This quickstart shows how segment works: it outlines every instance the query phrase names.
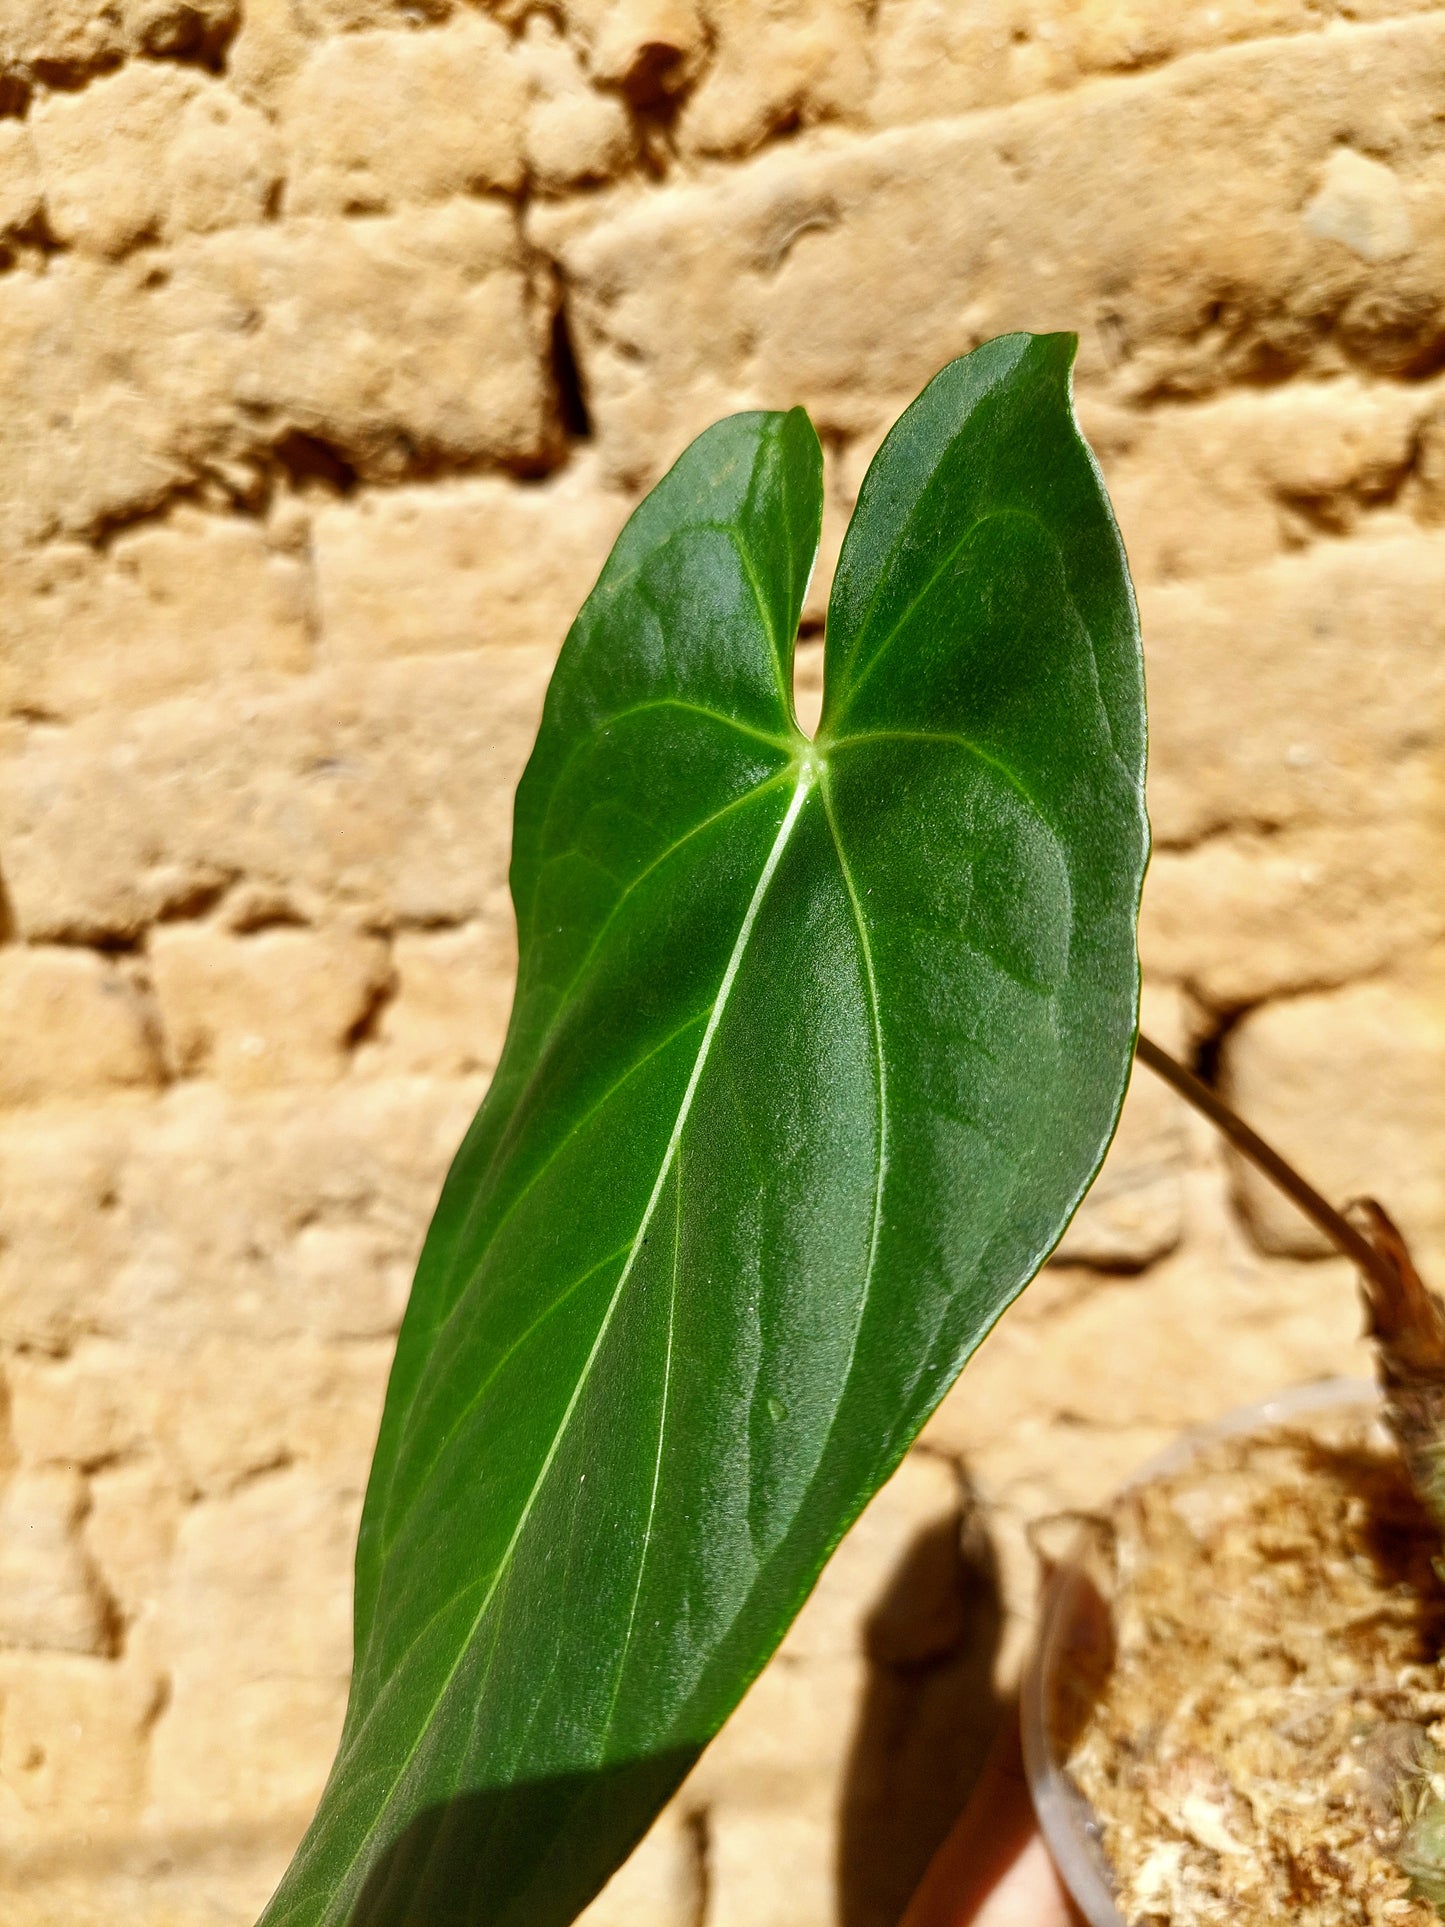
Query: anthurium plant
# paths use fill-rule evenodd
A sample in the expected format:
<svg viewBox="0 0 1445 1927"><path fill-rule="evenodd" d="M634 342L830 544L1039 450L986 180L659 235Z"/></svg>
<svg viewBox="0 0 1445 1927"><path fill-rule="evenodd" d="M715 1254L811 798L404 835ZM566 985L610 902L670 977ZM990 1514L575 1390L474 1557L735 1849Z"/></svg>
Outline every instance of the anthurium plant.
<svg viewBox="0 0 1445 1927"><path fill-rule="evenodd" d="M399 1340L356 1553L354 1681L339 1753L315 1819L264 1917L265 1927L554 1927L573 1918L632 1847L774 1649L843 1533L891 1472L975 1347L1052 1250L1103 1158L1128 1080L1137 1022L1136 914L1147 849L1142 651L1125 558L1099 474L1071 410L1072 337L1010 335L948 365L897 422L869 470L840 556L827 619L822 723L810 739L792 705L794 639L820 537L821 445L804 412L738 414L704 432L632 515L565 642L516 803L511 880L521 953L515 1005L497 1076L445 1182Z"/></svg>

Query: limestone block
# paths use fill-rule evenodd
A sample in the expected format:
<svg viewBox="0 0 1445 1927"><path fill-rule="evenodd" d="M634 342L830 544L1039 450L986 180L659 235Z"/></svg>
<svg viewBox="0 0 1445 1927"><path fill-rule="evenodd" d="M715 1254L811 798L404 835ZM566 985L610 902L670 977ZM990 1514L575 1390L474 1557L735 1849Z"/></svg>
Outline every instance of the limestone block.
<svg viewBox="0 0 1445 1927"><path fill-rule="evenodd" d="M80 542L56 542L7 564L7 595L0 613L0 688L6 706L25 714L61 719L148 703L222 678L298 671L310 665L314 616L310 572L305 560L279 547L256 520L210 514L183 504L165 520L126 531L101 552Z"/></svg>
<svg viewBox="0 0 1445 1927"><path fill-rule="evenodd" d="M1190 46L1281 31L1315 22L1303 0L1250 1L1212 8L1176 8L1157 0L1132 5L1093 0L956 0L956 4L908 4L908 0L882 0L876 19L873 50L878 75L869 104L869 118L879 126L968 113L1074 85L1090 74L1157 65Z"/></svg>
<svg viewBox="0 0 1445 1927"><path fill-rule="evenodd" d="M78 1531L85 1507L85 1486L77 1472L55 1468L12 1472L0 1489L0 1647L92 1654L108 1653L112 1638L111 1607L84 1552Z"/></svg>
<svg viewBox="0 0 1445 1927"><path fill-rule="evenodd" d="M38 1455L50 1418L75 1424L73 1454L59 1438L62 1456L101 1461L118 1439L133 1438L184 1363L185 1350L218 1333L282 1344L301 1338L362 1340L394 1334L440 1182L483 1091L480 1079L372 1081L325 1090L232 1097L213 1085L178 1087L138 1130L137 1119L103 1114L14 1114L0 1125L0 1340L53 1354L74 1348L85 1334L154 1335L131 1390L118 1380L113 1403L82 1347L69 1373L44 1383L22 1372L25 1450Z"/></svg>
<svg viewBox="0 0 1445 1927"><path fill-rule="evenodd" d="M1434 399L1434 384L1414 386L1345 377L1333 383L1284 385L1273 391L1226 394L1210 402L1127 411L1093 398L1081 410L1082 424L1102 462L1136 581L1167 580L1257 568L1285 551L1334 535L1408 533L1411 525L1403 509L1422 425Z"/></svg>
<svg viewBox="0 0 1445 1927"><path fill-rule="evenodd" d="M1410 252L1413 236L1409 211L1400 177L1384 164L1347 146L1336 147L1323 167L1318 190L1304 210L1305 225L1312 234L1340 243L1362 260L1371 263L1395 259Z"/></svg>
<svg viewBox="0 0 1445 1927"><path fill-rule="evenodd" d="M86 68L115 58L124 50L126 41L120 8L106 4L106 0L12 0L0 31L0 54L5 70L26 74L37 60L72 68Z"/></svg>
<svg viewBox="0 0 1445 1927"><path fill-rule="evenodd" d="M299 24L313 36L354 33L385 28L434 26L451 18L457 10L454 0L292 0ZM488 10L502 15L506 9L496 5Z"/></svg>
<svg viewBox="0 0 1445 1927"><path fill-rule="evenodd" d="M126 1250L116 1211L127 1129L114 1104L39 1116L32 1112L0 1114L0 1337L6 1344L55 1353L67 1349L93 1321L106 1278Z"/></svg>
<svg viewBox="0 0 1445 1927"><path fill-rule="evenodd" d="M1292 1384L1340 1374L1370 1375L1355 1286L1349 1265L1265 1263L1236 1230L1211 1238L1196 1221L1181 1248L1137 1278L1083 1277L1064 1268L1043 1273L988 1337L925 1429L924 1441L963 1455L984 1497L992 1502L1018 1478L1027 1479L1042 1511L1099 1504L1129 1467L1112 1448L1099 1455L1109 1433L1141 1428L1169 1436Z"/></svg>
<svg viewBox="0 0 1445 1927"><path fill-rule="evenodd" d="M357 1070L379 1075L469 1075L493 1070L499 1055L509 1015L515 968L515 934L508 906L498 906L497 913L482 923L455 931L400 933L392 949L397 991L380 1014L374 1043L358 1055Z"/></svg>
<svg viewBox="0 0 1445 1927"><path fill-rule="evenodd" d="M1355 833L1362 824L1423 818L1432 809L1445 709L1445 558L1415 539L1383 539L1317 546L1269 566L1206 582L1142 585L1139 600L1148 649L1151 731L1150 803L1156 838L1161 846L1189 844L1228 828L1277 828L1329 822Z"/></svg>
<svg viewBox="0 0 1445 1927"><path fill-rule="evenodd" d="M324 1346L294 1340L282 1347L264 1337L257 1342L226 1336L204 1336L183 1351L157 1345L140 1362L154 1415L154 1430L162 1459L188 1494L222 1495L278 1467L301 1466L343 1485L363 1477L375 1441L392 1349L389 1342Z"/></svg>
<svg viewBox="0 0 1445 1927"><path fill-rule="evenodd" d="M84 84L129 54L146 53L217 62L234 32L240 12L239 0L9 0L0 30L0 75L29 85Z"/></svg>
<svg viewBox="0 0 1445 1927"><path fill-rule="evenodd" d="M0 424L0 542L12 547L63 530L86 534L161 506L179 490L238 473L254 486L257 470L288 437L309 436L341 470L392 481L421 467L501 461L534 466L551 448L550 383L544 366L550 318L532 267L522 258L514 211L495 202L459 201L397 219L288 221L194 236L157 256L145 249L118 266L80 254L58 255L45 273L12 276L0 324L0 376L11 401Z"/></svg>
<svg viewBox="0 0 1445 1927"><path fill-rule="evenodd" d="M354 1362L366 1386L377 1368L358 1341L375 1337L384 1343L394 1337L405 1308L416 1258L440 1181L482 1092L471 1082L459 1088L428 1092L438 1118L432 1138L423 1145L425 1160L416 1171L403 1174L413 1180L407 1214L378 1204L358 1214L360 1221L327 1223L323 1217L300 1226L279 1282L289 1282L305 1324L333 1329L356 1348Z"/></svg>
<svg viewBox="0 0 1445 1927"><path fill-rule="evenodd" d="M986 1451L978 1461L978 1477L987 1490L986 1516L991 1529L1009 1614L1033 1625L1042 1575L1038 1558L1067 1541L1073 1512L1104 1509L1121 1488L1156 1458L1178 1443L1183 1427L1166 1419L1105 1424L1082 1423L1076 1414L1042 1420L1032 1410L1015 1438ZM1248 1401L1232 1398L1227 1384L1215 1385L1216 1418ZM1009 1671L1007 1654L1001 1654L996 1677L1002 1685L1018 1675ZM1038 1521L1038 1548L1029 1546L1023 1529ZM1273 1395L1282 1381L1265 1387L1262 1396ZM1028 1651L1027 1641L1011 1655L1016 1660ZM1214 1376L1214 1361L1206 1369Z"/></svg>
<svg viewBox="0 0 1445 1927"><path fill-rule="evenodd" d="M116 1255L107 1266L81 1274L94 1321L122 1333L149 1334L154 1355L137 1386L164 1392L190 1352L220 1337L307 1349L302 1341L385 1339L397 1330L424 1231L444 1174L481 1095L480 1081L379 1080L310 1091L232 1096L212 1084L172 1091L115 1178ZM48 1262L61 1232L48 1218L17 1224L16 1262ZM363 1379L373 1366L360 1358Z"/></svg>
<svg viewBox="0 0 1445 1927"><path fill-rule="evenodd" d="M1421 415L1432 396L1375 379L1346 380L1321 396L1283 391L1255 416L1255 439L1250 466L1283 511L1285 539L1298 543L1323 534L1347 534L1361 527L1364 518L1390 507L1409 474ZM1242 411L1235 405L1234 420L1242 425Z"/></svg>
<svg viewBox="0 0 1445 1927"><path fill-rule="evenodd" d="M838 558L862 478L862 468L854 477L848 458L854 449L840 450L839 445L830 441L824 445L824 501L818 553L805 598L801 618L803 630L819 630L825 626L828 603Z"/></svg>
<svg viewBox="0 0 1445 1927"><path fill-rule="evenodd" d="M290 84L313 50L321 31L314 6L298 6L295 0L246 0L243 16L227 54L227 80L240 96L273 114L279 112Z"/></svg>
<svg viewBox="0 0 1445 1927"><path fill-rule="evenodd" d="M320 1791L339 1734L350 1664L350 1564L360 1500L358 1487L337 1489L301 1467L252 1480L234 1495L192 1506L182 1520L158 1620L165 1626L170 1696L154 1727L149 1798L170 1827L224 1828L309 1810Z"/></svg>
<svg viewBox="0 0 1445 1927"><path fill-rule="evenodd" d="M867 97L871 75L868 56L867 7L853 0L716 0L704 0L703 13L714 40L713 56L678 118L678 141L684 151L700 153L747 152L775 130L856 115Z"/></svg>
<svg viewBox="0 0 1445 1927"><path fill-rule="evenodd" d="M876 396L910 394L948 358L1009 327L1061 328L1104 316L1085 344L1080 383L1103 382L1130 396L1212 392L1255 371L1420 366L1438 335L1435 292L1445 278L1445 167L1425 76L1445 72L1445 21L1435 14L1348 34L1348 47L1316 33L1276 40L981 118L895 129L865 140L775 148L717 182L705 179L657 194L623 190L584 210L536 214L537 230L559 253L569 280L593 412L607 457L627 476L650 474L706 421L741 405L805 402L823 424L846 433L872 430ZM1401 174L1417 242L1406 258L1370 264L1306 228L1302 214L1344 123Z"/></svg>
<svg viewBox="0 0 1445 1927"><path fill-rule="evenodd" d="M535 12L528 16L517 52L530 88L524 143L528 172L544 191L557 192L571 186L605 180L623 170L632 159L636 143L631 120L621 99L592 88L575 52L549 19Z"/></svg>
<svg viewBox="0 0 1445 1927"><path fill-rule="evenodd" d="M7 1363L10 1432L20 1464L36 1467L52 1465L88 1468L120 1461L141 1451L149 1441L144 1402L137 1397L136 1358L130 1347L101 1337L79 1342L60 1358L21 1350Z"/></svg>
<svg viewBox="0 0 1445 1927"><path fill-rule="evenodd" d="M1439 831L1422 815L1300 829L1267 836L1253 834L1213 837L1194 848L1156 853L1146 883L1139 937L1145 970L1187 984L1208 1006L1227 1013L1276 997L1345 982L1385 967L1395 959L1425 950L1445 934L1445 907L1437 887Z"/></svg>
<svg viewBox="0 0 1445 1927"><path fill-rule="evenodd" d="M267 117L236 98L230 90L212 86L200 91L183 109L165 156L166 190L165 231L172 234L201 233L267 218L281 186L282 155Z"/></svg>
<svg viewBox="0 0 1445 1927"><path fill-rule="evenodd" d="M419 462L536 461L547 447L549 394L543 366L548 320L521 254L514 211L494 201L459 200L402 217L364 221L316 219L217 235L177 262L174 282L153 296L164 336L184 335L194 316L231 316L238 338L208 333L204 349L168 388L193 406L186 384L251 416L319 436L368 478L395 479Z"/></svg>
<svg viewBox="0 0 1445 1927"><path fill-rule="evenodd" d="M793 701L799 725L810 736L815 734L820 720L824 692L823 679L823 648L817 639L801 639L795 651Z"/></svg>
<svg viewBox="0 0 1445 1927"><path fill-rule="evenodd" d="M706 1894L700 1825L673 1806L660 1815L648 1834L589 1907L578 1918L578 1927L683 1927L692 1927L703 1916Z"/></svg>
<svg viewBox="0 0 1445 1927"><path fill-rule="evenodd" d="M389 1338L340 1345L304 1339L280 1343L258 1323L253 1334L139 1328L131 1342L89 1340L62 1361L18 1356L10 1375L15 1449L22 1465L43 1470L94 1466L83 1538L110 1588L132 1602L144 1581L153 1594L156 1573L169 1545L181 1496L222 1493L281 1464L307 1464L343 1481L366 1465L377 1426L391 1351ZM291 1290L304 1295L308 1281L290 1273ZM391 1320L398 1318L409 1278L403 1282ZM364 1243L358 1226L352 1246Z"/></svg>
<svg viewBox="0 0 1445 1927"><path fill-rule="evenodd" d="M124 515L154 508L189 477L188 463L172 443L176 425L171 407L162 402L146 350L176 361L175 329L160 330L129 273L87 256L60 254L42 274L18 273L7 279L5 304L0 316L0 381L10 401L0 420L0 544L6 551L64 529L88 531Z"/></svg>
<svg viewBox="0 0 1445 1927"><path fill-rule="evenodd" d="M33 142L28 124L13 120L0 120L0 237L28 227L38 213L41 200L41 189Z"/></svg>
<svg viewBox="0 0 1445 1927"><path fill-rule="evenodd" d="M14 946L0 950L0 1107L61 1098L84 1098L111 1090L150 1086L159 1081L160 1067L147 1008L134 980L121 969L91 952L61 948Z"/></svg>
<svg viewBox="0 0 1445 1927"><path fill-rule="evenodd" d="M185 905L235 878L280 886L308 914L332 900L371 924L459 922L480 912L505 882L512 792L531 746L552 652L483 646L464 656L381 664L310 677L293 692L239 697L223 709L197 698L29 738L0 764L0 845L17 924L27 937L138 931L170 906Z"/></svg>
<svg viewBox="0 0 1445 1927"><path fill-rule="evenodd" d="M866 1657L859 1651L847 1656L784 1659L763 1670L688 1779L690 1793L710 1807L775 1814L822 1808L825 1818L853 1732L857 1709L866 1688L869 1670Z"/></svg>
<svg viewBox="0 0 1445 1927"><path fill-rule="evenodd" d="M8 1927L171 1927L194 1920L240 1927L256 1920L279 1880L304 1827L304 1816L290 1816L284 1821L269 1821L223 1843L196 1831L186 1837L184 1857L168 1858L167 1849L174 1837L159 1827L123 1825L119 1837L92 1835L81 1848L63 1822L35 1846L10 1856L6 1893Z"/></svg>
<svg viewBox="0 0 1445 1927"><path fill-rule="evenodd" d="M803 1806L795 1798L763 1804L723 1804L709 1814L708 1837L709 1894L708 1927L832 1927L838 1916L834 1883L835 1825L826 1807Z"/></svg>
<svg viewBox="0 0 1445 1927"><path fill-rule="evenodd" d="M148 1732L164 1694L163 1681L150 1666L77 1655L0 1654L0 1698L6 1713L0 1732L0 1779L5 1795L7 1849L12 1851L41 1835L65 1844L73 1857L83 1858L83 1844L123 1844L144 1790Z"/></svg>
<svg viewBox="0 0 1445 1927"><path fill-rule="evenodd" d="M362 494L358 499L321 505L314 513L312 536L325 655L332 661L464 650L488 643L534 645L556 652L591 586L631 505L630 499L601 486L588 464L578 461L545 483L525 485L489 478Z"/></svg>
<svg viewBox="0 0 1445 1927"><path fill-rule="evenodd" d="M520 185L527 85L501 26L468 12L444 28L431 31L353 32L319 43L286 94L284 127L289 159L288 207L300 214L372 213L494 188L513 189Z"/></svg>
<svg viewBox="0 0 1445 1927"><path fill-rule="evenodd" d="M1038 74L1028 72L1023 56L1040 45L1032 31L1026 41L1018 39L1019 17L1038 13L1039 8L1005 8L980 0L936 0L920 5L914 0L879 0L873 39L876 80L868 102L868 119L883 126L966 113L1020 99Z"/></svg>
<svg viewBox="0 0 1445 1927"><path fill-rule="evenodd" d="M40 100L30 120L49 224L60 241L102 255L118 255L140 243L190 229L209 229L261 218L279 176L278 155L268 122L218 84L206 81L192 69L168 63L137 61L75 94L55 93Z"/></svg>
<svg viewBox="0 0 1445 1927"><path fill-rule="evenodd" d="M1115 1270L1139 1270L1175 1248L1182 1237L1184 1145L1177 1100L1141 1074L1133 1080L1117 1135L1098 1178L1069 1227L1055 1254L1058 1261Z"/></svg>
<svg viewBox="0 0 1445 1927"><path fill-rule="evenodd" d="M1136 1068L1131 1079L1117 1131L1101 1169L1056 1251L1057 1260L1109 1270L1138 1270L1175 1249L1183 1236L1185 1172L1187 1149L1182 1102L1152 1073ZM1175 1054L1181 1051L1184 1025L1178 998L1150 985L1142 1002L1142 1029Z"/></svg>
<svg viewBox="0 0 1445 1927"><path fill-rule="evenodd" d="M242 0L122 0L130 45L148 55L195 61L214 70L221 64L242 13Z"/></svg>
<svg viewBox="0 0 1445 1927"><path fill-rule="evenodd" d="M881 0L873 41L879 78L870 101L870 117L880 125L957 114L1020 100L1039 92L1072 86L1090 75L1144 70L1187 55L1248 40L1317 31L1326 21L1308 0L1227 0L1226 5L1181 6L1165 0L956 0ZM1381 19L1429 9L1430 0L1379 0L1348 9L1351 20Z"/></svg>
<svg viewBox="0 0 1445 1927"><path fill-rule="evenodd" d="M1416 510L1424 522L1434 526L1445 520L1445 408L1437 404L1425 413L1419 425L1415 464Z"/></svg>
<svg viewBox="0 0 1445 1927"><path fill-rule="evenodd" d="M174 1471L153 1456L138 1455L97 1469L89 1479L89 1505L83 1525L83 1543L106 1592L113 1601L125 1631L126 1649L140 1628L153 1652L162 1653L165 1631L153 1624L179 1525L188 1497Z"/></svg>
<svg viewBox="0 0 1445 1927"><path fill-rule="evenodd" d="M351 1039L386 990L392 970L384 943L347 930L268 929L239 938L206 926L177 924L157 929L150 945L151 968L170 1067L175 1076L210 1075L235 1088L333 1078L344 1070Z"/></svg>
<svg viewBox="0 0 1445 1927"><path fill-rule="evenodd" d="M283 115L294 76L328 36L433 26L451 18L458 10L453 0L247 0L237 31L227 50L226 80L242 97L263 106L270 114ZM364 104L367 114L375 114L377 104L375 98ZM502 16L506 10L494 5L489 11Z"/></svg>
<svg viewBox="0 0 1445 1927"><path fill-rule="evenodd" d="M1411 977L1377 978L1327 993L1278 1000L1249 1013L1228 1036L1222 1064L1229 1100L1331 1200L1341 1204L1358 1195L1376 1195L1402 1227L1427 1278L1445 1272L1445 1170L1438 1150L1445 1132L1445 967L1439 958ZM1327 1249L1307 1221L1248 1173L1237 1178L1251 1228L1266 1250L1308 1255Z"/></svg>
<svg viewBox="0 0 1445 1927"><path fill-rule="evenodd" d="M563 16L569 35L581 46L589 72L599 80L621 88L636 105L655 108L687 90L706 52L706 30L696 0L564 0Z"/></svg>

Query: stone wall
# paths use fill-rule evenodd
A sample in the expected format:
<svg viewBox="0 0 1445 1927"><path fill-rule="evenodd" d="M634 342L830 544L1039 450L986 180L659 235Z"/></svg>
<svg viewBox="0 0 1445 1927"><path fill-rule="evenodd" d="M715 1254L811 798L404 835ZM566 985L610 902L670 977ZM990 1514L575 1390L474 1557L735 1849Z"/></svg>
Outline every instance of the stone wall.
<svg viewBox="0 0 1445 1927"><path fill-rule="evenodd" d="M344 1704L351 1542L394 1329L434 1191L495 1058L509 994L508 808L556 645L628 508L701 425L738 406L807 404L828 451L828 562L868 458L895 412L945 359L1013 326L1080 332L1079 409L1109 477L1138 579L1150 667L1156 850L1143 923L1150 1026L1200 1061L1334 1193L1376 1188L1445 1274L1445 8L1425 0L356 0L7 0L0 17L0 1263L0 1912L9 1926L219 1927L253 1918L319 1790ZM1093 1501L1179 1427L1284 1383L1361 1365L1352 1279L1141 1073L1115 1153L1058 1260L1006 1320L842 1551L775 1663L596 1913L597 1927L887 1927L968 1778L1027 1635L1030 1517ZM799 680L815 698L826 566L813 592Z"/></svg>

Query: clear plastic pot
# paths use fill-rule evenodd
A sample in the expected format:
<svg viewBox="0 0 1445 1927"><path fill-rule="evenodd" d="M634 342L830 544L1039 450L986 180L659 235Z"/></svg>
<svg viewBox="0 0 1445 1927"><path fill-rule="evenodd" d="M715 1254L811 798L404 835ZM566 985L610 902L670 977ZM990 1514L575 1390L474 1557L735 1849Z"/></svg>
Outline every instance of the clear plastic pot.
<svg viewBox="0 0 1445 1927"><path fill-rule="evenodd" d="M1063 1658L1096 1638L1100 1600L1081 1556L1062 1559L1047 1581L1034 1650L1021 1692L1022 1745L1029 1786L1040 1828L1059 1875L1090 1927L1127 1927L1115 1902L1098 1819L1058 1758L1048 1714ZM1379 1407L1376 1387L1365 1380L1333 1379L1291 1389L1261 1403L1241 1408L1216 1423L1187 1433L1165 1452L1143 1467L1119 1495L1179 1470L1201 1451L1218 1441L1334 1413L1344 1416L1351 1409Z"/></svg>

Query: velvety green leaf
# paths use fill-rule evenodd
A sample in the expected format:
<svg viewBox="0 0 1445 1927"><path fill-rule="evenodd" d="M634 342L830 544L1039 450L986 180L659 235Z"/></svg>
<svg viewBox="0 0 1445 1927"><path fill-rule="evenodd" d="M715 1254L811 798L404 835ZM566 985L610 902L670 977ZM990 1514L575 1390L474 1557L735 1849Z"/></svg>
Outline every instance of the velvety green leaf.
<svg viewBox="0 0 1445 1927"><path fill-rule="evenodd" d="M797 730L790 701L792 645L821 521L821 453L803 413L738 415L700 436L626 526L562 653L517 802L512 879L520 939L519 990L501 1067L445 1184L399 1344L357 1552L355 1679L340 1751L318 1815L265 1919L269 1927L563 1923L624 1855L775 1646L840 1536L904 1451L970 1353L1059 1237L1109 1142L1127 1079L1136 1020L1135 916L1146 850L1142 661L1124 558L1099 478L1071 416L1071 338L1013 336L948 366L898 424L869 471L841 557L827 631L825 716L815 744Z"/></svg>

